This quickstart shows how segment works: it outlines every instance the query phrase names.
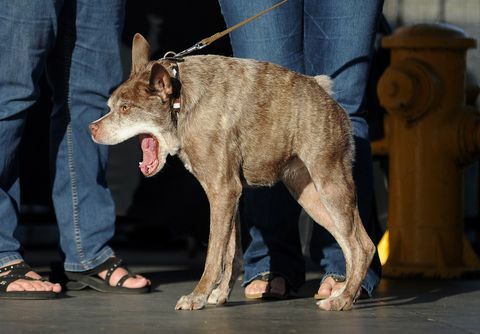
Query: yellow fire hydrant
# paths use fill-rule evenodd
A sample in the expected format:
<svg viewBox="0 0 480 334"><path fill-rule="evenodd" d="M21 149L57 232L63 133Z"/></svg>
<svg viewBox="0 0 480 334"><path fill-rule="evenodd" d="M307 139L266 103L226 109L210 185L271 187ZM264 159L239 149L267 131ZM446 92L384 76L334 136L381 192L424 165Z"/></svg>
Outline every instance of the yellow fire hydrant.
<svg viewBox="0 0 480 334"><path fill-rule="evenodd" d="M463 167L480 156L480 115L477 110L465 106L466 50L476 46L475 40L468 38L462 30L449 25L422 24L398 29L393 35L383 38L381 46L391 49L391 64L380 79L377 89L380 103L388 112L385 122L385 139L372 143L373 152L379 154L389 154L389 189L388 236L389 254L383 269L387 277L415 276L449 278L459 277L472 272L480 272L480 263L464 235L462 187Z"/></svg>

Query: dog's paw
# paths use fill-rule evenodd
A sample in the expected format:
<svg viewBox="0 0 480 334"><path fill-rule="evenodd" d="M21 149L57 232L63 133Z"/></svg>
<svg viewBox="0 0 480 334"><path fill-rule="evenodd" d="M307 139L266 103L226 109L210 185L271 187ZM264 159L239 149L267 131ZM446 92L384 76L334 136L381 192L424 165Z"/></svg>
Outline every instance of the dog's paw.
<svg viewBox="0 0 480 334"><path fill-rule="evenodd" d="M322 300L318 301L317 304L319 308L328 311L332 311L351 310L353 305L353 298L344 294L339 295L341 296L332 297Z"/></svg>
<svg viewBox="0 0 480 334"><path fill-rule="evenodd" d="M191 294L184 296L181 297L178 301L175 307L176 310L197 310L201 309L205 306L207 297L203 295L198 295L191 293Z"/></svg>
<svg viewBox="0 0 480 334"><path fill-rule="evenodd" d="M227 291L223 291L218 287L211 292L211 293L208 298L207 303L213 305L218 305L226 303L227 299L228 301L229 292Z"/></svg>

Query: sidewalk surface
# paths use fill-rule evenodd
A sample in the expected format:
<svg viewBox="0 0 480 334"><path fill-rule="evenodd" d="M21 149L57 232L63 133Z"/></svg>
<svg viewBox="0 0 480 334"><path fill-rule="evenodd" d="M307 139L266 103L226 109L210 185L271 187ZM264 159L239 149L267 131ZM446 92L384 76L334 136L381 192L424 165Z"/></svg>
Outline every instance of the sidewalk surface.
<svg viewBox="0 0 480 334"><path fill-rule="evenodd" d="M174 306L180 296L191 291L200 277L203 263L202 256L192 259L180 253L128 252L119 252L132 269L145 275L153 281L155 290L152 294L130 296L106 294L90 291L68 292L64 298L50 301L12 301L0 300L0 333L163 333L330 333L423 333L480 333L480 280L383 280L373 299L359 301L351 312L325 312L317 308L312 297L318 286L320 275L312 272L307 274L307 282L295 298L282 301L269 301L259 302L246 300L239 282L236 286L229 302L223 306L211 306L199 311L175 311ZM46 261L52 258L51 254L40 254L28 261L39 270L46 272L48 268Z"/></svg>

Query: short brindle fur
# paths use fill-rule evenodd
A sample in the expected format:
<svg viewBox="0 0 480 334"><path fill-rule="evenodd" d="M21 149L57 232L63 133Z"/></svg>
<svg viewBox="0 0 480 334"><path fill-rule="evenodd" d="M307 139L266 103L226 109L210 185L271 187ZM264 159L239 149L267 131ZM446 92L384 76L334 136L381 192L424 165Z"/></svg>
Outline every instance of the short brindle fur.
<svg viewBox="0 0 480 334"><path fill-rule="evenodd" d="M346 259L346 281L336 295L318 302L320 308L328 310L350 310L375 250L374 245L366 233L359 216L352 173L353 145L350 122L347 113L329 96L330 82L327 76L308 77L269 63L210 55L185 57L183 62L178 62L180 86L172 84L174 62L170 60L149 61L149 45L141 35L137 34L133 43L131 76L111 96L108 103L111 110L107 115L91 124L92 137L97 143L112 145L137 135L141 135L145 158L140 167L145 176L152 176L162 168L168 154L177 154L186 167L200 182L209 200L211 217L209 243L204 272L193 292L180 298L175 309L201 309L208 303L220 304L226 302L241 267L241 255L238 228L235 216L243 185L256 186L270 186L279 181L283 182L297 201L316 222L332 234L341 247ZM181 108L177 110L172 108L175 93L180 93Z"/></svg>

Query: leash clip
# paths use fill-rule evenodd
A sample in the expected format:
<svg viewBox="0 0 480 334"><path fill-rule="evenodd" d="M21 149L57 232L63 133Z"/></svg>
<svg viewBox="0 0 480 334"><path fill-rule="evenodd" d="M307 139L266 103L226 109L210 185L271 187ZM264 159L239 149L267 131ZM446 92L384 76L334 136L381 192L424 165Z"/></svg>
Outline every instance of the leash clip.
<svg viewBox="0 0 480 334"><path fill-rule="evenodd" d="M194 45L178 53L171 51L166 52L162 59L172 60L173 59L179 61L177 60L183 61L183 57L195 51L202 49L208 45L206 44L201 41Z"/></svg>
<svg viewBox="0 0 480 334"><path fill-rule="evenodd" d="M182 57L195 51L202 49L208 45L206 44L201 41L191 47L176 54L175 57Z"/></svg>

